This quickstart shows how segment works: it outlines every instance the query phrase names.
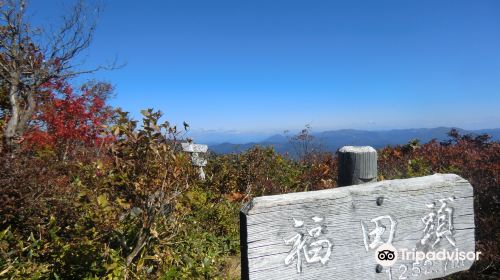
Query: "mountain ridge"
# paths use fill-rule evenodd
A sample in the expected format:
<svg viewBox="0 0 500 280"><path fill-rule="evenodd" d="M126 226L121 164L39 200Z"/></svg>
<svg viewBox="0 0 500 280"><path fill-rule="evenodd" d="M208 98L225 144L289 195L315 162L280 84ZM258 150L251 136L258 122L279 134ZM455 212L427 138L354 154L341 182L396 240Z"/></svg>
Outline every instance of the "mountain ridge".
<svg viewBox="0 0 500 280"><path fill-rule="evenodd" d="M419 139L423 144L433 139L440 141L449 139L448 132L452 129L458 130L460 134L472 134L477 135L482 134L486 134L490 135L492 141L500 141L500 128L469 130L453 127L437 127L435 128L418 128L402 129L380 130L375 131L351 129L330 130L310 133L314 138L311 144L323 151L332 152L343 146L349 145L362 146L366 145L381 148L390 145L398 145L405 144L414 139ZM261 141L253 141L241 144L237 144L226 142L209 146L210 150L218 154L237 153L242 152L257 145L262 146L272 146L278 153L293 153L294 149L287 136L282 134L275 134Z"/></svg>

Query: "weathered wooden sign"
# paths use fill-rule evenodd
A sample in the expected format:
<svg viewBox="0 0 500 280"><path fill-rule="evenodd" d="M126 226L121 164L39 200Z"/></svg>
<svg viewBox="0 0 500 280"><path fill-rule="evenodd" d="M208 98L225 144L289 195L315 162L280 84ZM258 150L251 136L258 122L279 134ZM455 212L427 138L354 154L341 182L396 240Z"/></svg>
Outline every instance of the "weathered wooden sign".
<svg viewBox="0 0 500 280"><path fill-rule="evenodd" d="M199 153L206 153L208 149L208 146L206 145L201 144L185 143L181 143L182 147L184 152Z"/></svg>
<svg viewBox="0 0 500 280"><path fill-rule="evenodd" d="M186 143L181 143L184 152L192 153L191 154L192 165L199 167L199 171L200 177L203 181L205 178L205 174L203 168L207 164L207 160L203 159L199 154L202 153L206 153L208 149L207 145L200 144Z"/></svg>
<svg viewBox="0 0 500 280"><path fill-rule="evenodd" d="M383 181L326 190L254 198L240 212L241 229L242 279L430 279L440 277L469 268L477 256L475 249L473 198L473 188L465 179L453 174L438 174L430 176L400 180Z"/></svg>

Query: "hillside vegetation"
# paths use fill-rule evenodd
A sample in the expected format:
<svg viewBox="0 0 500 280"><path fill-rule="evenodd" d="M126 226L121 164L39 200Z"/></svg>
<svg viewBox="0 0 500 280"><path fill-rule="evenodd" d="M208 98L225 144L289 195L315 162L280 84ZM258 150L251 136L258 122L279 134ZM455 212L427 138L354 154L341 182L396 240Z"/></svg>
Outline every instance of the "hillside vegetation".
<svg viewBox="0 0 500 280"><path fill-rule="evenodd" d="M108 110L107 118L95 126L80 130L75 125L64 128L67 133L47 142L47 128L34 127L28 131L16 152L2 151L0 184L0 278L12 279L239 279L239 231L238 212L243 203L255 196L314 190L336 187L337 167L336 155L308 148L307 143L310 139L306 131L290 139L302 151L300 160L293 160L266 147L255 147L241 154L210 155L206 171L208 179L200 181L188 155L180 150L180 130L168 123L159 123L161 113L145 109L142 122L131 120L125 112ZM437 173L455 173L467 179L474 186L477 235L477 249L485 255L471 270L452 277L466 279L496 279L499 275L499 219L500 142L489 142L486 135L470 136L451 131L447 142L432 141L421 146L416 140L403 146L389 147L379 150L379 180L414 177Z"/></svg>

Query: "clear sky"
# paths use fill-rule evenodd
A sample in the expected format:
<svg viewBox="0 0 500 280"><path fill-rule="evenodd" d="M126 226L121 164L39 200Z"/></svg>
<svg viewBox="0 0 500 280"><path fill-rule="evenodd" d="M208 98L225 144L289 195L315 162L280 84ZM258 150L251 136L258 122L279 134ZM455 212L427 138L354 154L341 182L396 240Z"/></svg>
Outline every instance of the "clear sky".
<svg viewBox="0 0 500 280"><path fill-rule="evenodd" d="M453 126L465 128L485 128L500 127L500 1L382 0L346 1L284 0L200 0L138 1L110 0L104 1L104 8L93 43L87 53L87 65L106 63L118 56L119 61L128 63L123 69L99 73L93 77L106 80L116 85L116 97L111 102L138 117L140 109L150 107L162 110L170 121L182 123L185 119L194 129L248 131L279 131L299 128L309 123L316 130L345 128L378 129ZM62 13L68 1L56 0L32 1L30 10L36 20L55 18Z"/></svg>

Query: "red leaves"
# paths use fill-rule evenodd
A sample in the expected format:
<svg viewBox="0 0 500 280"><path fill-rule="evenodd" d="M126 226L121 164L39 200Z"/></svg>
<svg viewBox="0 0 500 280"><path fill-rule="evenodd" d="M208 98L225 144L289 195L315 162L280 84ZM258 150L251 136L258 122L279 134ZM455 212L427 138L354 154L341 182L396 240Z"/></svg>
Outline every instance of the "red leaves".
<svg viewBox="0 0 500 280"><path fill-rule="evenodd" d="M102 136L105 131L103 125L107 122L111 115L110 109L106 106L105 102L96 92L86 88L80 93L76 93L70 85L63 81L55 81L44 85L44 90L40 92L39 97L40 102L37 113L34 118L36 125L31 128L25 135L26 142L30 147L41 148L39 147L52 148L62 144L67 149L75 145L98 145L104 142L110 141L111 137L106 136Z"/></svg>

